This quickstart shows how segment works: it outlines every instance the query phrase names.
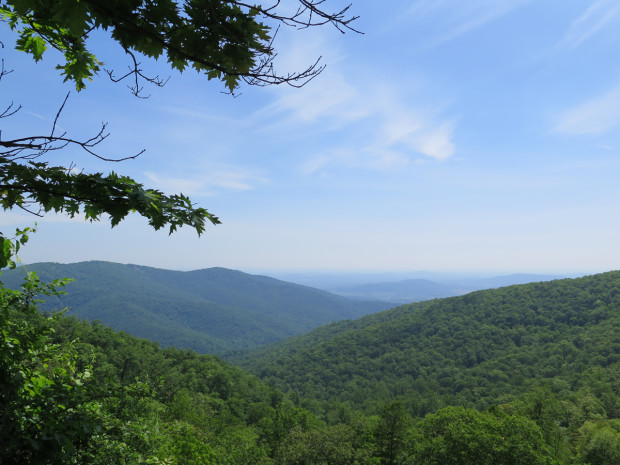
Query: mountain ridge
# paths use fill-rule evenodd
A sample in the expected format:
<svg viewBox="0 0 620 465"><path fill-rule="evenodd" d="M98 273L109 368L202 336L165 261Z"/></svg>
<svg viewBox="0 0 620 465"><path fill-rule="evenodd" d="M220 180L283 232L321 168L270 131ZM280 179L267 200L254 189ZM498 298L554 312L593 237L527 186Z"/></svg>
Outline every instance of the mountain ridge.
<svg viewBox="0 0 620 465"><path fill-rule="evenodd" d="M60 306L72 307L68 313L92 320L99 320L118 330L156 341L166 346L173 345L206 353L214 353L260 345L302 333L327 322L356 317L391 307L389 303L355 301L320 290L271 278L218 267L191 271L176 271L131 264L127 265L102 261L89 261L72 264L46 263L33 264L14 270L4 271L0 279L9 287L18 288L25 270L36 270L43 282L65 277L77 279L64 289L68 294L58 299L49 299L43 308L48 310Z"/></svg>

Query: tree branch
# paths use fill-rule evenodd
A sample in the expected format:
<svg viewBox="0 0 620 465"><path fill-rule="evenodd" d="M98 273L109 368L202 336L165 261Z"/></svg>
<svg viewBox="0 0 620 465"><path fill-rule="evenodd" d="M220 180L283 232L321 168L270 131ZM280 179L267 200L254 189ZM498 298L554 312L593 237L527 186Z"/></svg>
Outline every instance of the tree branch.
<svg viewBox="0 0 620 465"><path fill-rule="evenodd" d="M71 145L77 146L89 154L101 160L109 162L119 162L137 158L146 151L144 149L134 155L118 158L113 158L104 156L96 152L94 148L106 139L110 135L106 131L107 123L102 123L101 127L98 133L92 137L86 140L79 140L72 138L66 136L66 132L56 136L57 124L68 100L70 94L68 93L65 97L55 116L51 129L50 135L46 136L42 135L31 136L7 140L2 140L2 134L0 130L0 146L6 150L0 150L0 156L12 160L30 160L38 158L51 151L59 150ZM12 103L0 114L0 118L10 116L16 113L21 107L21 106L11 111Z"/></svg>

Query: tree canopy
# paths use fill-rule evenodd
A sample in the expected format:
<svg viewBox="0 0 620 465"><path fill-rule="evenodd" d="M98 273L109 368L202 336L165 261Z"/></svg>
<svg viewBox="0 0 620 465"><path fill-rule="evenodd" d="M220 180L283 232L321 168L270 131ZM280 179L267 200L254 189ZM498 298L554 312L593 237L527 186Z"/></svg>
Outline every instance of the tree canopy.
<svg viewBox="0 0 620 465"><path fill-rule="evenodd" d="M349 6L330 12L324 9L325 0L298 0L296 9L283 8L278 0L265 5L229 0L60 0L52 2L37 0L0 0L0 18L15 34L15 47L40 61L48 48L56 49L64 57L57 67L65 81L73 82L78 92L103 71L115 82L128 81L133 94L141 97L144 83L163 86L167 79L145 73L139 60L165 58L171 69L181 71L192 68L212 79L222 80L227 92L233 93L243 84L263 86L273 84L304 85L324 69L319 59L311 58L307 69L282 73L276 71L273 61L276 55L274 40L279 26L302 28L331 24L342 32L353 29L350 23L357 18L348 15ZM91 221L108 214L113 227L133 211L145 217L154 229L168 227L170 234L183 225L193 227L199 235L204 232L206 221L218 225L219 219L203 208L195 206L185 194L167 195L156 189L148 188L132 179L115 173L85 173L74 166L54 166L40 157L58 150L76 148L105 161L120 161L137 157L140 153L115 159L97 153L97 145L108 136L105 124L91 137L79 140L59 131L57 123L65 104L60 107L49 133L10 139L0 132L0 205L4 210L20 208L38 215L51 211L66 213L72 217L82 212ZM111 38L129 58L129 71L121 75L101 63L91 45L93 35L97 30L109 32ZM22 107L4 101L4 111L0 105L0 119L13 116ZM0 81L11 73L2 60L0 71Z"/></svg>

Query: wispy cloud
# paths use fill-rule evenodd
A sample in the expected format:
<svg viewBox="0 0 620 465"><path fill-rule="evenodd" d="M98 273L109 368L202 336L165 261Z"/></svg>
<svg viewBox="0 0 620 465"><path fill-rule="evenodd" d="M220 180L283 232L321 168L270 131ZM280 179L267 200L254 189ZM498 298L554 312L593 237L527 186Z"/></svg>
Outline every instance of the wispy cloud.
<svg viewBox="0 0 620 465"><path fill-rule="evenodd" d="M454 120L444 115L445 106L443 102L428 102L422 85L417 93L414 84L406 82L412 89L396 83L389 84L385 78L368 79L364 82L359 81L356 87L350 86L345 76L332 71L330 75L321 77L320 85L309 86L295 93L282 93L277 101L262 111L257 119L268 119L262 130L276 133L301 134L308 132L334 132L348 135L337 138L340 142L326 153L322 151L300 165L301 173L312 174L334 165L360 167L376 170L388 170L399 169L421 156L437 160L446 160L455 153L453 138L455 125Z"/></svg>
<svg viewBox="0 0 620 465"><path fill-rule="evenodd" d="M276 101L262 110L256 117L260 118L264 115L274 115L287 113L298 122L307 123L313 123L319 120L325 122L329 119L332 123L337 125L362 118L368 114L368 110L362 104L358 103L359 93L344 77L330 70L325 72L320 79L315 80L312 84L299 89L285 89Z"/></svg>
<svg viewBox="0 0 620 465"><path fill-rule="evenodd" d="M296 35L287 38L286 45L280 50L276 65L283 71L304 69L316 59L320 57L320 63L328 66L316 79L301 88L281 87L273 90L275 97L274 102L266 106L254 115L256 120L263 121L268 118L286 113L298 123L313 123L319 120L324 124L328 123L337 126L345 122L362 118L366 115L367 110L359 100L359 91L352 83L357 80L347 79L339 70L339 64L344 58L337 45L329 42L325 34L321 34L316 31L307 31L303 37Z"/></svg>
<svg viewBox="0 0 620 465"><path fill-rule="evenodd" d="M324 174L327 167L354 167L367 169L375 171L389 171L403 168L411 162L410 158L401 151L391 149L387 147L374 146L360 147L341 147L333 149L325 153L310 159L300 165L300 171L304 174L308 175L318 173Z"/></svg>
<svg viewBox="0 0 620 465"><path fill-rule="evenodd" d="M428 38L431 47L450 41L500 18L518 8L530 2L532 0L472 0L464 2L457 0L418 0L406 11L406 17L418 23L434 24L433 30L437 32Z"/></svg>
<svg viewBox="0 0 620 465"><path fill-rule="evenodd" d="M597 0L591 4L583 14L572 23L570 29L560 43L560 46L571 48L575 48L601 30L606 26L610 25L613 20L620 18L620 4L615 0Z"/></svg>
<svg viewBox="0 0 620 465"><path fill-rule="evenodd" d="M233 191L245 191L253 189L256 184L268 182L265 178L250 173L238 168L222 167L213 166L207 169L201 169L199 173L194 173L192 177L185 174L181 177L167 176L163 176L150 171L143 174L159 189L168 193L181 193L192 196L209 196L216 195L220 190Z"/></svg>
<svg viewBox="0 0 620 465"><path fill-rule="evenodd" d="M455 151L453 140L453 133L455 124L453 120L442 118L440 111L424 111L419 108L411 108L403 106L393 98L383 99L383 115L384 123L377 142L386 148L403 148L408 151L418 153L437 160L444 160L452 156Z"/></svg>
<svg viewBox="0 0 620 465"><path fill-rule="evenodd" d="M595 135L602 134L614 127L620 125L620 84L603 95L594 98L566 111L557 118L557 122L554 127L555 132L566 134L585 135Z"/></svg>
<svg viewBox="0 0 620 465"><path fill-rule="evenodd" d="M173 115L194 120L228 124L229 125L240 126L244 126L244 121L239 119L235 119L228 117L215 114L211 111L199 110L192 108L188 108L187 102L182 102L176 105L159 105L159 109L163 112Z"/></svg>

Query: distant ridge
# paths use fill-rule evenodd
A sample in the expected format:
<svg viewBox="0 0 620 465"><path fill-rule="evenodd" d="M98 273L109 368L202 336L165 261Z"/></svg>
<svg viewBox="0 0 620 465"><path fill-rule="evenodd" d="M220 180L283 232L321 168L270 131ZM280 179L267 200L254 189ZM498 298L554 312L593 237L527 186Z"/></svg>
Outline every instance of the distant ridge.
<svg viewBox="0 0 620 465"><path fill-rule="evenodd" d="M351 298L381 300L397 303L406 303L459 295L465 292L454 291L450 286L441 284L425 279L408 279L400 281L394 282L373 283L361 285L333 288L331 292L343 296Z"/></svg>
<svg viewBox="0 0 620 465"><path fill-rule="evenodd" d="M402 280L392 281L372 282L361 284L334 287L326 286L321 288L338 295L365 300L382 300L400 304L461 295L478 290L489 289L519 284L548 281L565 278L567 276L531 274L514 274L502 276L482 277L444 277L440 274L435 274L434 279L426 278L413 278Z"/></svg>
<svg viewBox="0 0 620 465"><path fill-rule="evenodd" d="M28 265L26 269L36 271L43 281L68 277L76 280L65 288L67 295L60 298L48 298L44 308L70 307L69 313L90 320L98 320L116 329L156 341L165 346L193 349L202 353L217 353L251 347L277 341L296 334L300 334L329 322L357 317L391 307L388 303L355 301L320 290L271 278L223 268L214 268L185 272L99 261L91 261L72 264L40 263ZM23 269L4 271L0 278L8 287L17 287L21 283Z"/></svg>

